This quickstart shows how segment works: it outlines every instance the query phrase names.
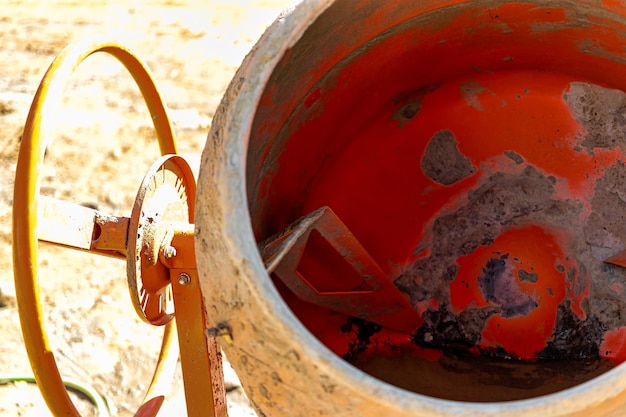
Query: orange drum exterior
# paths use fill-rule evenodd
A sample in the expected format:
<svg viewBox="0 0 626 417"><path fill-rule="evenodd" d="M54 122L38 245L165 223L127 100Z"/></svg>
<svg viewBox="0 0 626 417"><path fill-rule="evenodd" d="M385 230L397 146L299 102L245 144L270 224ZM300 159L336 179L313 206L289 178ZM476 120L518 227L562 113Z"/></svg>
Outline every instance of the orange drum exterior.
<svg viewBox="0 0 626 417"><path fill-rule="evenodd" d="M613 1L316 1L303 2L272 25L237 73L217 113L203 155L198 187L196 252L207 314L230 331L221 341L254 405L266 416L527 416L620 416L626 414L626 369L619 365L626 357L626 268L604 261L626 247L626 3ZM257 244L286 229L290 224L324 206L330 206L419 316L415 331L398 331L303 301L264 268ZM322 266L324 258L306 259L308 271L329 271L323 282L342 281L342 275Z"/></svg>

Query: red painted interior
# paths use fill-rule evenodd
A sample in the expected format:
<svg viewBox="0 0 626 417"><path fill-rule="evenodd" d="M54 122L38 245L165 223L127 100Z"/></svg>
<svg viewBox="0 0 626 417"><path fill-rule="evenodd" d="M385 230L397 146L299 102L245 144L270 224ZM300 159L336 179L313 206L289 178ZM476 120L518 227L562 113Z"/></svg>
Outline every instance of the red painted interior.
<svg viewBox="0 0 626 417"><path fill-rule="evenodd" d="M472 304L479 307L490 305L479 288L477 281L482 272L482 268L493 255L508 254L513 266L511 274L516 275L520 269L541 274L541 278L535 283L518 281L518 285L523 292L534 298L538 306L527 315L507 318L497 314L488 320L482 334L481 346L494 348L502 347L507 351L515 354L520 357L531 359L535 357L536 353L542 350L551 339L556 319L557 307L565 297L567 283L565 273L572 266L556 238L543 228L534 225L523 228L513 228L497 237L492 245L483 246L466 256L459 257L460 270L455 281L451 285L451 299L456 312L461 312ZM558 263L564 266L563 272L558 271L555 267Z"/></svg>
<svg viewBox="0 0 626 417"><path fill-rule="evenodd" d="M582 227L590 211L591 193L596 180L608 166L626 158L622 150L598 150L593 155L576 149L576 137L586 132L574 119L563 97L572 82L587 82L626 90L626 52L624 48L625 19L610 20L610 14L580 17L565 9L518 2L490 8L475 7L460 1L451 1L458 6L443 19L426 18L411 26L410 19L386 18L387 8L370 14L361 39L356 32L346 42L321 43L324 55L316 66L302 66L294 79L280 77L294 74L293 50L283 59L260 102L253 129L248 177L252 222L259 241L282 230L294 220L325 205L332 208L392 280L411 262L428 255L429 230L437 217L463 205L470 190L494 172L516 173L523 169L503 153L513 151L538 170L557 179L557 198L578 199L586 209L573 227ZM489 305L475 283L488 259L502 252L515 259L513 273L520 268L539 272L542 279L539 283L522 282L519 289L535 298L539 306L526 316L506 318L496 314L486 322L480 347L499 348L531 360L551 340L557 308L569 290L564 274L555 268L558 262L567 269L572 261L562 249L570 234L551 225L539 224L506 230L493 242L457 259L459 274L449 287L453 310L459 312L469 306ZM425 175L420 166L428 141L441 130L452 131L460 151L478 171L451 185L441 185ZM300 302L277 281L280 292L300 320L331 349L341 355L354 338L344 316ZM626 360L624 328L607 333L602 355L618 361ZM380 344L410 344L410 336L385 330L375 336ZM436 6L428 1L411 9L412 16L427 15ZM412 119L399 117L402 107L413 102L419 109ZM583 320L584 293L572 302L573 312ZM370 38L402 21L406 23L359 50ZM437 307L436 299L414 306L420 312ZM623 13L621 2L603 1L605 7ZM309 260L304 267L309 272L323 267ZM577 24L580 19L592 24Z"/></svg>

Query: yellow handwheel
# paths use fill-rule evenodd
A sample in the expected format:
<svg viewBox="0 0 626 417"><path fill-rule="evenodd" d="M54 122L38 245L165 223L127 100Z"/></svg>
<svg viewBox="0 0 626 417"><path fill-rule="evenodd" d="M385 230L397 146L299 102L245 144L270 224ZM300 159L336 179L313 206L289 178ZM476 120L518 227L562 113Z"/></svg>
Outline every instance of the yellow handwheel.
<svg viewBox="0 0 626 417"><path fill-rule="evenodd" d="M22 330L28 355L37 383L48 406L55 416L80 416L68 394L62 380L44 328L38 281L38 239L37 235L40 173L47 144L41 140L50 114L59 105L63 89L76 68L89 56L97 52L106 52L119 60L133 77L143 96L151 114L162 154L175 154L177 150L174 133L161 96L145 63L126 47L114 41L95 39L71 44L55 59L42 79L30 109L22 138L16 171L13 207L13 259L16 293ZM177 344L173 343L175 332L174 322L170 321L165 327L162 344L154 375L142 405L136 415L141 416L156 415L164 397L156 394L161 393L165 376L172 375L178 356Z"/></svg>

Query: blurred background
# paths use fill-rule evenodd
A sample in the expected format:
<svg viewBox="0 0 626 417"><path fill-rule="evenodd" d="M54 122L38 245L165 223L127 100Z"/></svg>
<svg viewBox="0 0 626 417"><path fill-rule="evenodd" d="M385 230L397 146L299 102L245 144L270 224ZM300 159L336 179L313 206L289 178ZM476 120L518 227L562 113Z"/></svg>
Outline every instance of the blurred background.
<svg viewBox="0 0 626 417"><path fill-rule="evenodd" d="M0 11L0 163L3 169L0 184L0 378L8 379L32 374L20 330L13 283L11 222L14 174L21 136L29 107L41 79L54 57L69 43L89 36L106 35L122 40L147 62L169 107L181 150L196 172L215 109L242 60L270 23L293 1L282 0L119 0L115 1L53 0L4 1ZM112 416L133 416L152 375L163 331L145 324L136 317L129 298L124 262L41 244L39 256L41 295L49 338L62 374L92 385L107 400ZM97 53L80 66L64 93L63 102L46 133L52 139L43 168L41 193L86 205L117 215L128 216L141 180L159 152L148 111L131 77L113 57ZM31 416L50 416L36 386L23 382L0 383L0 415ZM254 416L232 369L225 363L230 417ZM186 416L180 368L161 415ZM85 416L96 415L93 406L83 398L75 397L78 407Z"/></svg>

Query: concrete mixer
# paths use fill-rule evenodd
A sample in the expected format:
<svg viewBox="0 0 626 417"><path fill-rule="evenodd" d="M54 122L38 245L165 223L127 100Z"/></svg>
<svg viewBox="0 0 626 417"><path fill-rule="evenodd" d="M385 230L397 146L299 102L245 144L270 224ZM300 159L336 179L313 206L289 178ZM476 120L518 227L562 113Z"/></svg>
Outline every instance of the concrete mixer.
<svg viewBox="0 0 626 417"><path fill-rule="evenodd" d="M178 335L189 416L226 415L219 348L227 354L259 416L371 416L442 417L446 416L551 417L622 416L626 411L626 314L626 217L626 81L626 3L619 1L473 1L309 0L297 4L271 25L241 65L217 110L202 156L197 183L185 159L178 156L166 108L144 63L126 47L112 40L89 40L68 47L51 66L38 91L26 124L17 170L14 206L14 259L18 302L27 349L41 391L55 415L78 415L63 386L46 336L38 297L36 241L41 240L126 260L132 305L144 322L167 327L155 376L137 415L155 415L164 397L157 388L162 370L171 366L170 338ZM129 217L119 217L39 195L38 174L47 145L41 138L48 113L77 64L99 50L116 56L133 75L148 104L164 156L148 169Z"/></svg>

